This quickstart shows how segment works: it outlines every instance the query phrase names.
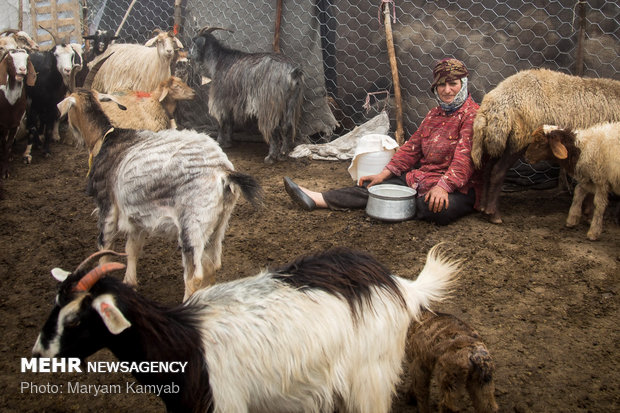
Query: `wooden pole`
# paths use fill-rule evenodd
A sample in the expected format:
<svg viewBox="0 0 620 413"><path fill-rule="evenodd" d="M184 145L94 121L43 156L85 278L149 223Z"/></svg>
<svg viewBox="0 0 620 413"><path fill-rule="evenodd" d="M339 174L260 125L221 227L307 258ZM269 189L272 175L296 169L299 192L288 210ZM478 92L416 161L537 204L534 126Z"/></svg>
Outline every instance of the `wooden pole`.
<svg viewBox="0 0 620 413"><path fill-rule="evenodd" d="M586 26L586 1L579 0L577 7L577 10L579 21L578 39L576 55L576 61L575 74L582 77L584 68L584 46Z"/></svg>
<svg viewBox="0 0 620 413"><path fill-rule="evenodd" d="M130 5L123 18L116 32L115 33L116 36L118 36L128 17L133 7L136 2L136 0L133 0Z"/></svg>
<svg viewBox="0 0 620 413"><path fill-rule="evenodd" d="M87 0L83 0L82 3L82 33L83 33L82 37L88 36L90 34L89 32L88 15L88 11ZM85 51L89 51L90 47L90 41L86 39L85 44Z"/></svg>
<svg viewBox="0 0 620 413"><path fill-rule="evenodd" d="M403 118L402 113L402 101L397 64L393 40L389 3L385 2L383 3L384 9L383 11L384 15L384 19L388 52L393 81L396 113L396 120L397 126L395 134L396 140L399 145L404 144Z"/></svg>
<svg viewBox="0 0 620 413"><path fill-rule="evenodd" d="M273 51L276 53L280 53L280 32L281 28L282 10L282 0L277 0L277 2L275 28L273 44Z"/></svg>
<svg viewBox="0 0 620 413"><path fill-rule="evenodd" d="M176 37L179 33L181 28L182 10L182 0L175 0L174 9L174 21L173 30Z"/></svg>
<svg viewBox="0 0 620 413"><path fill-rule="evenodd" d="M19 0L19 4L18 11L19 15L18 20L18 30L23 30L23 0Z"/></svg>

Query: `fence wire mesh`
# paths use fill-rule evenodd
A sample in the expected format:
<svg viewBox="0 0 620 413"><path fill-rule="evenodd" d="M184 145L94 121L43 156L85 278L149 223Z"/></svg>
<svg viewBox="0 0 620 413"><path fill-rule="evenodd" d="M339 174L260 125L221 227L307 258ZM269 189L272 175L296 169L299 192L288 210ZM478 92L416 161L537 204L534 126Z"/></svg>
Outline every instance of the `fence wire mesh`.
<svg viewBox="0 0 620 413"><path fill-rule="evenodd" d="M391 131L395 130L394 84L387 49L382 7L389 7L402 99L404 136L410 136L436 101L430 92L431 73L434 62L446 56L452 56L464 61L470 72L470 91L477 102L505 78L521 70L542 67L567 73L595 77L620 78L620 6L616 0L508 0L502 1L480 0L465 1L449 0L283 0L279 38L280 51L297 60L305 69L315 101L329 97L339 127L335 132L341 134L387 108L391 119ZM218 37L227 46L245 51L273 51L279 0L231 0L223 3L206 0L182 0L181 5L180 38L187 47L191 44L191 37L203 26L219 26L231 29L235 32L218 32ZM87 12L85 23L91 33L97 29L119 30L121 41L143 43L149 38L154 28L169 29L174 26L175 1L137 0L74 0L81 2ZM201 117L207 117L203 106L197 104ZM316 132L326 132L318 124Z"/></svg>

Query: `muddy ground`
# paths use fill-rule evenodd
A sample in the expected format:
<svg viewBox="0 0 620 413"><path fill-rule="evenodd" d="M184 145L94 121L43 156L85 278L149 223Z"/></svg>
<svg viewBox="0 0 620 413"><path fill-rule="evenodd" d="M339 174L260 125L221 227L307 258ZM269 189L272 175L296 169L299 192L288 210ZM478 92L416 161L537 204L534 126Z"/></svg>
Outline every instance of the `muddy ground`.
<svg viewBox="0 0 620 413"><path fill-rule="evenodd" d="M401 276L414 278L423 265L427 251L438 242L446 242L455 255L466 260L460 281L452 299L437 306L438 310L453 313L478 329L496 360L496 398L502 412L611 412L620 410L620 336L619 332L620 256L620 227L614 224L609 210L601 240L592 243L586 239L587 223L570 230L563 226L571 197L555 189L504 193L500 200L506 223L492 226L475 213L446 228L416 221L387 224L366 217L364 211L334 212L323 210L306 213L291 204L281 184L285 174L301 183L320 189L351 184L346 162L288 161L270 167L263 164L267 146L256 143L239 143L227 153L238 170L252 174L261 182L265 192L265 207L256 211L245 199L237 205L223 247L223 265L217 276L221 282L253 274L267 266L287 262L297 255L334 246L348 246L370 252ZM55 143L52 158L43 158L35 151L33 165L26 166L17 160L12 163L13 175L5 184L6 199L0 202L0 327L3 334L0 346L0 412L126 412L165 411L160 399L150 394L45 394L33 392L32 384L41 391L47 384L63 386L69 381L85 384L122 384L133 381L132 376L120 374L36 374L20 372L20 357L28 357L37 335L52 306L56 285L48 271L57 265L70 270L96 249L96 219L93 201L85 195L87 156L85 150ZM139 264L139 291L154 300L172 305L180 304L183 294L181 256L174 242L152 237ZM394 402L393 412L414 411L401 389ZM97 352L89 360L114 360L108 351Z"/></svg>

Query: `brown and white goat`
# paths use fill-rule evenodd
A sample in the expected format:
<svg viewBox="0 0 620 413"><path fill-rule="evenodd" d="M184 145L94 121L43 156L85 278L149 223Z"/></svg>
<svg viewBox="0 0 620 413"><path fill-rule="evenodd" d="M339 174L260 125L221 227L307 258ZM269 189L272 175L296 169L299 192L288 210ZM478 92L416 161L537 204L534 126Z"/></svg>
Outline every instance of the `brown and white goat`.
<svg viewBox="0 0 620 413"><path fill-rule="evenodd" d="M439 410L443 412L459 411L462 406L465 390L469 394L475 411L479 413L490 413L499 411L494 396L495 387L493 379L494 363L488 350L478 333L464 322L452 315L427 311L421 317L421 322L413 321L408 332L406 353L408 366L412 381L411 390L416 399L419 413L430 413L430 384L433 373L437 378L441 396Z"/></svg>
<svg viewBox="0 0 620 413"><path fill-rule="evenodd" d="M157 131L171 128L176 130L176 123L173 116L178 101L194 99L195 91L177 77L172 76L166 80L161 82L155 90L149 93L145 92L129 91L112 93L116 102L101 102L103 110L110 119L113 126L129 129L140 129ZM122 110L117 103L121 104L127 110Z"/></svg>
<svg viewBox="0 0 620 413"><path fill-rule="evenodd" d="M175 51L183 47L182 43L175 37L173 31L165 32L156 29L156 36L147 41L145 45L131 44L113 44L108 47L106 52L93 60L89 65L91 69L101 58L111 55L95 76L92 86L96 90L107 93L129 90L142 91L151 91L156 89L161 81L168 79L172 75L171 68L173 60L176 55Z"/></svg>
<svg viewBox="0 0 620 413"><path fill-rule="evenodd" d="M524 154L527 162L534 163L544 159L556 159L562 168L577 181L571 205L566 222L566 227L574 227L580 222L583 201L588 194L594 194L594 209L590 227L587 234L588 239L597 240L602 232L604 212L608 204L608 198L610 191L620 196L620 122L602 123L586 129L562 129L556 126L545 125L534 131L531 143Z"/></svg>
<svg viewBox="0 0 620 413"><path fill-rule="evenodd" d="M234 167L217 143L207 135L189 130L181 131L170 129L157 132L142 130L116 129L102 110L99 100L106 100L108 95L85 89L78 89L57 105L62 115L67 114L69 123L76 136L81 136L90 151L92 163L88 176L88 194L94 198L99 215L99 230L98 245L100 249L109 249L117 233L127 234L126 249L128 260L125 282L137 285L137 260L149 233L177 237L182 253L185 285L184 300L204 284L214 284L215 271L221 267L222 242L232 212L241 193L254 204L260 199L260 185L250 176L234 171Z"/></svg>
<svg viewBox="0 0 620 413"><path fill-rule="evenodd" d="M22 49L15 49L7 51L4 57L0 62L0 151L0 179L9 178L9 165L10 153L17 130L20 125L26 109L27 100L26 95L26 85L33 86L36 80L36 73L32 64L26 51ZM2 196L2 187L0 187L0 199Z"/></svg>

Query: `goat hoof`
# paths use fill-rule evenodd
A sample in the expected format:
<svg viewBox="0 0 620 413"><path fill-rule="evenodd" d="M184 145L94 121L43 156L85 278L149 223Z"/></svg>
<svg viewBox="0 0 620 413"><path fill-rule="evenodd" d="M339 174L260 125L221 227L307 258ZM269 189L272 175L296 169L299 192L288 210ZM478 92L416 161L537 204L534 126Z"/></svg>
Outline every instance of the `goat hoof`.
<svg viewBox="0 0 620 413"><path fill-rule="evenodd" d="M274 158L270 156L268 156L264 159L264 163L270 165L272 165L276 163L277 159Z"/></svg>
<svg viewBox="0 0 620 413"><path fill-rule="evenodd" d="M26 164L31 164L32 158L31 154L23 157L23 162Z"/></svg>

